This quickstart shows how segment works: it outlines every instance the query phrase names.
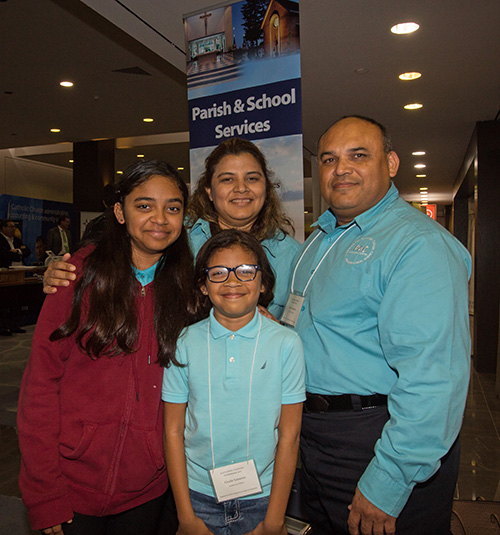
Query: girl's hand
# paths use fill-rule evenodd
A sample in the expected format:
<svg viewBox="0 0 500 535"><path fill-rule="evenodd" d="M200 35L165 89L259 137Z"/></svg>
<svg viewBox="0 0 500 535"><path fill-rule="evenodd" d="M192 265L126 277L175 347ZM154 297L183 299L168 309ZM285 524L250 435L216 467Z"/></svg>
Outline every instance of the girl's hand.
<svg viewBox="0 0 500 535"><path fill-rule="evenodd" d="M61 523L52 527L41 530L43 534L48 535L63 535L63 531ZM69 524L73 522L72 518L66 522L65 523Z"/></svg>
<svg viewBox="0 0 500 535"><path fill-rule="evenodd" d="M69 253L65 253L60 261L51 262L44 273L43 290L45 294L53 294L57 292L57 286L68 286L70 282L76 279L75 273L73 273L76 268L73 264L67 263L71 256Z"/></svg>
<svg viewBox="0 0 500 535"><path fill-rule="evenodd" d="M245 535L287 535L288 532L284 523L280 525L272 526L267 525L265 520L257 525L254 529Z"/></svg>
<svg viewBox="0 0 500 535"><path fill-rule="evenodd" d="M187 522L183 522L179 521L179 527L177 531L177 535L215 535L207 527L205 523L200 518L195 516L193 519Z"/></svg>

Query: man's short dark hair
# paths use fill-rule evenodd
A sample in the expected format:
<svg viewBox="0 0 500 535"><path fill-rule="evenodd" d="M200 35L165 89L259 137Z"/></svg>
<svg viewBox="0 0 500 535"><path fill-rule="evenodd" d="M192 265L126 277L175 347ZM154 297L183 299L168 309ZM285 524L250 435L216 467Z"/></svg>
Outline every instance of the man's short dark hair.
<svg viewBox="0 0 500 535"><path fill-rule="evenodd" d="M387 154L395 149L394 148L391 137L386 127L374 119L365 116L353 114L354 115L346 115L341 117L331 124L321 135L318 140L317 144L317 148L319 148L319 144L322 138L329 129L339 122L345 119L354 118L362 120L374 125L381 131L383 143L384 152Z"/></svg>
<svg viewBox="0 0 500 535"><path fill-rule="evenodd" d="M69 216L67 215L61 215L58 219L58 223L56 224L60 225L64 220L69 219Z"/></svg>
<svg viewBox="0 0 500 535"><path fill-rule="evenodd" d="M13 220L6 218L1 220L0 221L0 228L2 228L6 227L9 223L13 223Z"/></svg>

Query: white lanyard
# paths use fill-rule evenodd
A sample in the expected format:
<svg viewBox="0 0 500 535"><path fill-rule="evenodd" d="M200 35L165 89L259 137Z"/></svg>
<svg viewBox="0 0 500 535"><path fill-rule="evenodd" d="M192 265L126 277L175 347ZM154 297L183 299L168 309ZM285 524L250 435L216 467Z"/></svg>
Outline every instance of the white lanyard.
<svg viewBox="0 0 500 535"><path fill-rule="evenodd" d="M212 411L211 380L211 372L210 336L210 319L207 323L207 337L208 359L208 375L209 397L209 415L210 435L212 459L213 468L215 469L215 463L213 439L212 424ZM259 314L260 323L259 324L259 330L256 339L251 368L249 387L248 412L247 433L247 462L249 457L250 420L251 397L252 389L252 382L255 360L262 324L262 315Z"/></svg>
<svg viewBox="0 0 500 535"><path fill-rule="evenodd" d="M316 267L309 278L305 287L302 293L303 296L305 296L306 291L311 281L315 275L324 260L330 251L343 236L351 229L355 226L354 222L342 232L324 254ZM311 241L307 247L302 253L298 260L294 269L292 278L291 287L291 293L294 294L294 290L295 276L299 265L303 257L309 248L316 240L322 234L319 231L315 238Z"/></svg>

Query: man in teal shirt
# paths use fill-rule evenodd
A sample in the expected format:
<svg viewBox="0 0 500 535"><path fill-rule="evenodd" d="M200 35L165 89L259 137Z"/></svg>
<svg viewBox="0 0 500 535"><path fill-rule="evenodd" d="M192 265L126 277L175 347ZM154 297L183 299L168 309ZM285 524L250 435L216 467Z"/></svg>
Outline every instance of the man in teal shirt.
<svg viewBox="0 0 500 535"><path fill-rule="evenodd" d="M302 338L306 361L306 386L308 393L303 421L302 452L305 499L315 535L446 534L449 530L452 500L459 464L459 445L457 439L461 424L469 381L470 344L468 310L468 279L471 267L470 256L464 247L440 225L402 200L391 180L396 174L400 163L384 127L371 119L355 116L340 119L321 136L318 149L320 191L330 207L317 221L317 230L308 238L291 276L291 296L282 321L294 325Z"/></svg>

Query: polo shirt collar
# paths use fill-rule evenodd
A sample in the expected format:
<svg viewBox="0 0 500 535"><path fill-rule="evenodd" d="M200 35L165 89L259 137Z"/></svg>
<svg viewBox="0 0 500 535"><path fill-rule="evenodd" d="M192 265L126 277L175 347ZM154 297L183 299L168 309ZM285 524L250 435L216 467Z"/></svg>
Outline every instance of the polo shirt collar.
<svg viewBox="0 0 500 535"><path fill-rule="evenodd" d="M214 315L213 307L210 312L210 316L209 320L210 326L210 332L213 338L216 339L224 336L233 335L241 336L247 338L255 338L259 332L260 322L260 314L257 307L254 316L250 322L242 328L237 331L231 331L218 322Z"/></svg>
<svg viewBox="0 0 500 535"><path fill-rule="evenodd" d="M150 283L154 280L155 273L158 263L157 261L155 264L145 270L140 270L133 266L132 266L134 274L136 278L143 287Z"/></svg>
<svg viewBox="0 0 500 535"><path fill-rule="evenodd" d="M395 203L399 197L399 192L392 181L389 189L385 196L373 207L356 217L353 222L347 224L340 227L336 227L337 223L337 219L330 209L324 212L312 226L316 226L327 233L333 233L336 228L346 228L353 223L357 225L360 229L362 231L366 230L376 223L387 209Z"/></svg>

